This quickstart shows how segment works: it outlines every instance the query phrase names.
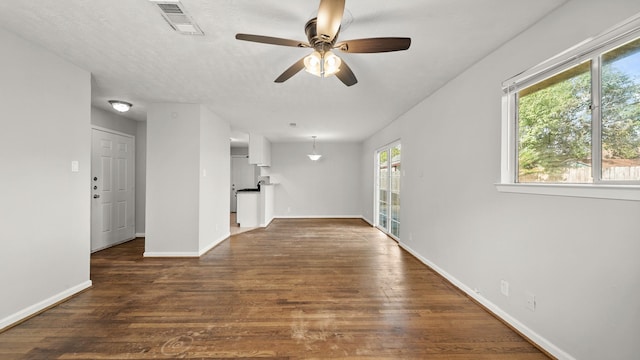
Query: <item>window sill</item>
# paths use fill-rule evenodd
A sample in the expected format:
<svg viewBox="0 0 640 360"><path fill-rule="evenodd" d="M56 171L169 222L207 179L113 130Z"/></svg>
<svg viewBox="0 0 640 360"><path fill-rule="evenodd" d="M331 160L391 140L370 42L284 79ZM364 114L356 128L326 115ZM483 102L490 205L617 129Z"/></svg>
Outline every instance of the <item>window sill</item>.
<svg viewBox="0 0 640 360"><path fill-rule="evenodd" d="M607 185L585 184L531 184L509 183L499 183L495 186L499 192L542 195L590 198L606 199L623 200L640 201L640 186L636 185Z"/></svg>

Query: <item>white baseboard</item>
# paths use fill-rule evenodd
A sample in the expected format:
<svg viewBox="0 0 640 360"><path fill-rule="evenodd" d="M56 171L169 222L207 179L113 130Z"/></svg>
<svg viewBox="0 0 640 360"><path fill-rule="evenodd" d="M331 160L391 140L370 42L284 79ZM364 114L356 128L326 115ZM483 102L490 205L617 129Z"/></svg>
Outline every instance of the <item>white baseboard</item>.
<svg viewBox="0 0 640 360"><path fill-rule="evenodd" d="M259 227L264 228L270 225L271 223L275 218L273 217L267 222L259 225Z"/></svg>
<svg viewBox="0 0 640 360"><path fill-rule="evenodd" d="M427 259L423 257L406 244L399 242L399 246L401 247L423 263L428 266L469 296L475 300L495 315L507 323L529 339L559 360L575 360L575 358L561 349L539 334L529 328L478 293Z"/></svg>
<svg viewBox="0 0 640 360"><path fill-rule="evenodd" d="M371 226L374 227L375 225L373 223L363 216L360 218Z"/></svg>
<svg viewBox="0 0 640 360"><path fill-rule="evenodd" d="M225 236L220 238L213 242L208 246L200 250L199 255L200 256L204 255L205 254L217 246L225 240L230 237L230 232L228 232Z"/></svg>
<svg viewBox="0 0 640 360"><path fill-rule="evenodd" d="M135 239L136 237L135 235L134 237L119 241L109 244L102 246L98 248L94 249L91 250L91 253L94 253L111 247L122 244Z"/></svg>
<svg viewBox="0 0 640 360"><path fill-rule="evenodd" d="M220 238L213 242L209 245L197 252L153 252L145 251L143 255L145 257L199 257L203 255L218 245L223 241L230 237L230 231L226 235Z"/></svg>
<svg viewBox="0 0 640 360"><path fill-rule="evenodd" d="M146 251L143 253L143 257L200 257L199 252L152 252Z"/></svg>
<svg viewBox="0 0 640 360"><path fill-rule="evenodd" d="M7 328L44 310L62 301L67 299L76 294L92 286L92 281L89 280L68 289L37 303L15 313L1 320L0 321L0 332Z"/></svg>
<svg viewBox="0 0 640 360"><path fill-rule="evenodd" d="M135 233L135 236L136 238L141 237L145 237L145 233Z"/></svg>
<svg viewBox="0 0 640 360"><path fill-rule="evenodd" d="M300 216L277 216L274 218L291 219L330 219L334 218L339 219L365 219L360 215L305 215L307 216L304 215Z"/></svg>

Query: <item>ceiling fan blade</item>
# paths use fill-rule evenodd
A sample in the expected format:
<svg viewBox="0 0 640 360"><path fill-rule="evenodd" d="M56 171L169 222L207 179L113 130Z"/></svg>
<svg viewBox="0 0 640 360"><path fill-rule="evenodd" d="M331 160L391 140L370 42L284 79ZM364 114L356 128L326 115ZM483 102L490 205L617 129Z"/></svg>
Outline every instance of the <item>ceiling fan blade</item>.
<svg viewBox="0 0 640 360"><path fill-rule="evenodd" d="M357 83L357 80L353 72L343 59L340 66L340 70L335 74L346 86L351 86Z"/></svg>
<svg viewBox="0 0 640 360"><path fill-rule="evenodd" d="M306 56L299 60L281 74L274 82L279 83L281 83L287 80L300 71L305 68L304 64L304 60Z"/></svg>
<svg viewBox="0 0 640 360"><path fill-rule="evenodd" d="M295 40L274 37L258 35L246 34L239 33L234 37L238 40L241 40L254 42L268 44L285 46L296 47L300 47L307 48L311 46L308 43Z"/></svg>
<svg viewBox="0 0 640 360"><path fill-rule="evenodd" d="M330 42L334 39L340 28L340 26L344 12L345 4L345 0L321 0L318 11L316 28L319 38L324 41Z"/></svg>
<svg viewBox="0 0 640 360"><path fill-rule="evenodd" d="M370 38L350 40L344 41L337 44L333 47L345 52L350 53L376 53L396 51L407 50L410 46L411 42L411 38L397 37L385 37L383 38Z"/></svg>

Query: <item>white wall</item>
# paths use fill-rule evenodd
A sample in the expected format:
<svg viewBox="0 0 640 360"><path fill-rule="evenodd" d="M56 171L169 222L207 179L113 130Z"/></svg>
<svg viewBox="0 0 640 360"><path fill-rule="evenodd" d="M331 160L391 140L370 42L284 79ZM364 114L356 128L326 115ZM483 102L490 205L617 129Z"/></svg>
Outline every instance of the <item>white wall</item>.
<svg viewBox="0 0 640 360"><path fill-rule="evenodd" d="M145 256L198 256L229 236L230 129L229 125L200 104L153 104L148 107L147 120L146 232L145 247Z"/></svg>
<svg viewBox="0 0 640 360"><path fill-rule="evenodd" d="M361 217L361 194L360 190L361 178L361 144L355 143L329 143L317 142L317 151L324 156L317 162L310 161L307 155L312 151L312 143L272 143L272 164L268 172L280 182L274 188L275 207L274 212L275 217Z"/></svg>
<svg viewBox="0 0 640 360"><path fill-rule="evenodd" d="M230 126L206 108L201 106L200 153L200 193L199 197L200 203L199 225L200 229L199 240L199 252L201 253L208 250L229 236L229 227L230 205L229 200L230 178Z"/></svg>
<svg viewBox="0 0 640 360"><path fill-rule="evenodd" d="M152 104L147 107L147 172L146 195L146 223L145 256L157 254L192 255L199 253L199 190L200 148L200 105L186 104Z"/></svg>
<svg viewBox="0 0 640 360"><path fill-rule="evenodd" d="M145 221L146 161L146 122L141 122L126 118L116 113L103 110L95 107L91 107L91 124L100 127L131 135L135 137L135 230L136 236L144 236L145 230Z"/></svg>
<svg viewBox="0 0 640 360"><path fill-rule="evenodd" d="M362 202L362 214L366 221L373 225L375 220L374 211L374 199L375 195L374 191L375 175L376 170L374 164L376 157L376 151L386 145L393 143L401 138L401 134L399 121L395 121L373 135L368 139L363 142L360 163L362 171L362 181L360 185L360 190ZM404 153L406 144L402 144L402 152ZM402 191L402 177L401 179L401 193ZM404 168L404 163L401 167Z"/></svg>
<svg viewBox="0 0 640 360"><path fill-rule="evenodd" d="M134 136L137 136L137 121L125 117L114 112L111 112L91 106L91 124L97 126Z"/></svg>
<svg viewBox="0 0 640 360"><path fill-rule="evenodd" d="M230 150L230 155L247 155L248 157L249 150L248 152L248 147L232 147Z"/></svg>
<svg viewBox="0 0 640 360"><path fill-rule="evenodd" d="M147 126L146 122L136 122L136 141L135 145L136 157L135 159L136 163L136 206L135 213L136 221L135 228L136 236L145 236L145 230L146 216L145 212L146 204L146 152Z"/></svg>
<svg viewBox="0 0 640 360"><path fill-rule="evenodd" d="M0 254L0 283L2 287L0 299L0 329L34 313L91 285L89 278L90 240L90 107L91 86L89 73L36 46L0 29L0 42L2 49L0 60L0 105L3 110L0 116L0 236L2 247ZM71 161L79 161L79 173L71 172Z"/></svg>
<svg viewBox="0 0 640 360"><path fill-rule="evenodd" d="M402 183L402 244L457 284L522 330L561 359L633 359L640 353L640 277L640 236L638 230L640 202L498 193L494 185L500 179L501 89L502 81L614 25L640 10L640 1L571 1L472 67L403 116L391 126L400 129L403 151L403 168L406 173ZM366 142L365 153L389 141L389 136L379 135ZM536 295L537 307L534 313L526 309L526 292ZM500 294L500 279L507 280L511 285L509 298ZM363 176L372 171L372 161Z"/></svg>

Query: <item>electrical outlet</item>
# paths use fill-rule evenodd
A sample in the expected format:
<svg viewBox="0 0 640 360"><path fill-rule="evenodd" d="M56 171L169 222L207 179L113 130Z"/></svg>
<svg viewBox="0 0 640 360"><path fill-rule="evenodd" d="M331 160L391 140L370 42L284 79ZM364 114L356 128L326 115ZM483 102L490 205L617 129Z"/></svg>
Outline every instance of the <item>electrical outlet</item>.
<svg viewBox="0 0 640 360"><path fill-rule="evenodd" d="M505 296L509 296L509 284L507 281L503 280L501 280L501 287L500 285L501 293Z"/></svg>
<svg viewBox="0 0 640 360"><path fill-rule="evenodd" d="M536 305L535 295L528 292L527 291L526 297L527 305L527 309L529 309L531 311L535 311Z"/></svg>

